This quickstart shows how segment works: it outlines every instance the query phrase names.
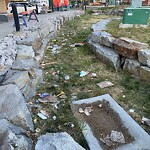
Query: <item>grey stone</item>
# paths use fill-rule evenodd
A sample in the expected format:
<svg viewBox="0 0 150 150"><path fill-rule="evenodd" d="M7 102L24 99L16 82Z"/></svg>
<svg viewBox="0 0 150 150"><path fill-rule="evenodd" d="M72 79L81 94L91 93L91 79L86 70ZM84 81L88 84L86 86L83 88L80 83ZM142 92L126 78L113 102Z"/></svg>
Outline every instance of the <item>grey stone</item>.
<svg viewBox="0 0 150 150"><path fill-rule="evenodd" d="M10 85L0 86L0 119L6 119L8 120L15 125L22 127L23 129L30 130L34 131L32 130L34 129L32 120L31 115L26 105L25 100L22 94L19 89L16 85L8 84Z"/></svg>
<svg viewBox="0 0 150 150"><path fill-rule="evenodd" d="M17 46L17 52L18 50L17 54L17 58L15 59L26 59L35 57L35 54L32 48L32 46L20 45Z"/></svg>
<svg viewBox="0 0 150 150"><path fill-rule="evenodd" d="M32 58L28 59L19 59L15 60L13 64L12 69L17 70L28 70L34 68L38 68L38 61L37 63L36 59Z"/></svg>
<svg viewBox="0 0 150 150"><path fill-rule="evenodd" d="M44 25L43 28L42 27L40 31L39 31L41 39L42 38L46 38L50 32L50 30L49 26Z"/></svg>
<svg viewBox="0 0 150 150"><path fill-rule="evenodd" d="M79 145L79 144L75 142L71 136L67 133L66 132L63 132L59 133L48 133L45 135L40 136L37 143L35 147L35 150L52 150L50 149L55 150L84 150L84 148Z"/></svg>
<svg viewBox="0 0 150 150"><path fill-rule="evenodd" d="M89 41L90 40L95 43L99 43L100 41L100 33L102 32L98 31L95 31L94 33L93 31L89 37Z"/></svg>
<svg viewBox="0 0 150 150"><path fill-rule="evenodd" d="M123 67L124 70L127 71L132 74L139 76L140 72L140 68L141 64L136 60L126 59Z"/></svg>
<svg viewBox="0 0 150 150"><path fill-rule="evenodd" d="M29 71L20 71L22 72L18 71L12 72L11 71L7 74L9 75L6 75L6 80L1 84L3 85L12 84L16 84L20 89L24 87L30 80L30 78L28 72Z"/></svg>
<svg viewBox="0 0 150 150"><path fill-rule="evenodd" d="M14 61L12 58L8 58L5 60L5 64L3 65L10 67L11 67Z"/></svg>
<svg viewBox="0 0 150 150"><path fill-rule="evenodd" d="M0 55L0 65L3 66L4 66L6 58L8 58L4 55Z"/></svg>
<svg viewBox="0 0 150 150"><path fill-rule="evenodd" d="M41 48L42 44L43 44L41 39L40 38L36 38L34 42L32 43L32 47L35 52L36 52Z"/></svg>
<svg viewBox="0 0 150 150"><path fill-rule="evenodd" d="M35 59L38 63L42 62L44 55L44 51L41 47L41 50L38 51L35 57Z"/></svg>
<svg viewBox="0 0 150 150"><path fill-rule="evenodd" d="M53 32L57 29L55 29L55 24L51 22L47 23L49 24L49 33Z"/></svg>
<svg viewBox="0 0 150 150"><path fill-rule="evenodd" d="M36 95L36 87L34 85L34 79L31 79L21 90L22 93L25 98L26 102L27 101L31 98Z"/></svg>
<svg viewBox="0 0 150 150"><path fill-rule="evenodd" d="M30 76L31 80L25 85L25 87L21 89L21 91L25 98L27 100L34 96L35 96L36 92L36 88L39 84L43 82L43 75L42 70L38 69L33 69L29 71Z"/></svg>
<svg viewBox="0 0 150 150"><path fill-rule="evenodd" d="M122 37L122 38L115 39L114 42L114 46L116 50L121 56L131 59L137 59L138 55L138 52L139 50L147 48L149 46L145 43L142 43L134 40L130 40L132 39Z"/></svg>
<svg viewBox="0 0 150 150"><path fill-rule="evenodd" d="M26 137L25 134L25 130L10 123L5 119L1 119L3 120L0 120L0 148L2 150L14 149L19 150L21 149L26 150L31 150L32 146L32 140Z"/></svg>
<svg viewBox="0 0 150 150"><path fill-rule="evenodd" d="M23 38L18 38L16 41L17 44L20 45L32 46L32 43L38 38L40 38L39 32L37 30L33 32L28 32L30 31L26 32L25 36L21 37Z"/></svg>
<svg viewBox="0 0 150 150"><path fill-rule="evenodd" d="M60 24L63 25L64 23L63 17L59 16L61 17L55 17L60 20Z"/></svg>
<svg viewBox="0 0 150 150"><path fill-rule="evenodd" d="M102 45L109 47L113 47L113 42L115 39L116 38L112 37L112 35L104 31L95 31L94 33L93 31L90 37L91 41L96 43L100 43Z"/></svg>
<svg viewBox="0 0 150 150"><path fill-rule="evenodd" d="M26 130L23 129L23 128L16 126L12 124L7 120L5 119L1 119L0 122L0 134L2 134L4 132L8 130L11 130L14 134L18 135L21 134L25 134Z"/></svg>
<svg viewBox="0 0 150 150"><path fill-rule="evenodd" d="M150 68L145 66L141 66L140 71L140 77L145 80L150 81Z"/></svg>
<svg viewBox="0 0 150 150"><path fill-rule="evenodd" d="M13 146L11 144L7 143L6 143L2 145L0 145L0 149L3 150L15 150Z"/></svg>
<svg viewBox="0 0 150 150"><path fill-rule="evenodd" d="M112 35L104 31L101 31L100 36L100 44L108 47L113 47L113 42L115 39L116 38L112 37Z"/></svg>
<svg viewBox="0 0 150 150"><path fill-rule="evenodd" d="M97 23L92 25L92 27L91 27L94 32L97 31L106 30L107 29L106 26L111 20L112 19L105 19L107 20L103 20Z"/></svg>
<svg viewBox="0 0 150 150"><path fill-rule="evenodd" d="M110 65L111 66L117 70L120 68L120 60L119 56L117 52L111 48L110 48L103 46L100 45L92 42L90 40L89 43L91 46L91 48L93 51L97 56L100 60L106 64Z"/></svg>
<svg viewBox="0 0 150 150"><path fill-rule="evenodd" d="M37 69L33 68L34 69L29 70L29 74L31 79L37 79L37 83L39 83L43 81L43 73L41 69Z"/></svg>
<svg viewBox="0 0 150 150"><path fill-rule="evenodd" d="M8 67L3 66L3 68L1 65L0 70L0 85L2 83L5 78L7 73L10 68Z"/></svg>
<svg viewBox="0 0 150 150"><path fill-rule="evenodd" d="M138 59L141 64L146 65L150 67L150 49L143 49L139 51L138 52Z"/></svg>

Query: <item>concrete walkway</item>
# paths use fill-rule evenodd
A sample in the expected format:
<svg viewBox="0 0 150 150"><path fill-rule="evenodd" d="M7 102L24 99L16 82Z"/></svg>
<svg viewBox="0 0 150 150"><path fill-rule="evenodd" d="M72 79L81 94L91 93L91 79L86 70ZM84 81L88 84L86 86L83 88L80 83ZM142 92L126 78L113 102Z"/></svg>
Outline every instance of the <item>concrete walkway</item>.
<svg viewBox="0 0 150 150"><path fill-rule="evenodd" d="M14 28L13 25L14 21L13 18L9 20L9 22L0 23L0 39L1 39L8 35L8 34L16 32L15 26ZM42 22L42 20L48 19L52 19L51 18L59 16L65 14L72 13L77 10L71 10L69 11L56 12L45 14L41 14L37 15L39 22ZM31 27L32 26L33 26L37 24L37 21L33 20L29 21L31 22L27 22L27 25ZM21 30L26 30L24 26L22 25L20 26ZM22 22L22 19L20 19L20 22ZM28 15L26 19L27 21L28 17Z"/></svg>

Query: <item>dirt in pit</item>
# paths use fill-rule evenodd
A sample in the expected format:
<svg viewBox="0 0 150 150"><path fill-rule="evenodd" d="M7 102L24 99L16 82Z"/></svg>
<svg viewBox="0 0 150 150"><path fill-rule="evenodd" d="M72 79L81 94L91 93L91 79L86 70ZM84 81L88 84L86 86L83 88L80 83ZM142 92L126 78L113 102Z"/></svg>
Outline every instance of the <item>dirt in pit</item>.
<svg viewBox="0 0 150 150"><path fill-rule="evenodd" d="M110 103L105 100L101 101L103 102L96 102L89 104L73 105L73 111L75 115L76 116L82 121L88 123L91 128L94 135L100 143L104 150L111 150L115 149L120 146L124 144L121 143L113 142L112 146L108 146L104 143L100 141L100 138L104 139L108 134L110 136L112 130L117 131L122 133L125 139L125 144L131 143L134 139L129 133L127 128L124 127L118 114L116 113L110 108L109 104ZM90 111L90 116L88 116L83 113L79 113L79 108L82 108L83 110L88 107L91 107L93 111L91 113ZM101 106L103 107L100 107Z"/></svg>

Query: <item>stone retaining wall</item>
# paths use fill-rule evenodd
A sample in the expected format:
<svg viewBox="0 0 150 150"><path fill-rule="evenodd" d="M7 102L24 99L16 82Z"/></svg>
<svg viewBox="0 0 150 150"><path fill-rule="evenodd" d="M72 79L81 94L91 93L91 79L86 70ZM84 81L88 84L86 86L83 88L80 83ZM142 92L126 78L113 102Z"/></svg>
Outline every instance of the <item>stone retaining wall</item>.
<svg viewBox="0 0 150 150"><path fill-rule="evenodd" d="M122 37L123 38L115 38L110 34L106 32L106 26L110 19L106 20L104 20L93 25L92 26L93 31L91 35L89 37L89 44L94 53L97 55L100 60L116 69L116 70L120 70L122 69L141 78L145 80L150 81L150 49L148 49L148 45L145 43L143 43L126 38Z"/></svg>
<svg viewBox="0 0 150 150"><path fill-rule="evenodd" d="M94 16L94 14L97 15L102 15L100 14L106 15L110 15L119 16L123 16L124 9L117 9L114 8L110 9L103 9L99 10L95 9L97 10L92 10L91 12Z"/></svg>
<svg viewBox="0 0 150 150"><path fill-rule="evenodd" d="M81 11L63 12L59 13L53 17L46 18L40 22L35 23L35 25L24 29L23 31L14 34L10 34L6 37L0 40L0 101L0 142L1 140L0 149L3 150L9 149L12 150L17 150L21 149L26 150L32 150L32 142L31 138L27 136L27 133L34 131L34 127L31 115L26 103L30 98L34 96L36 92L36 88L43 80L42 70L39 68L39 64L42 60L44 55L44 50L51 37L55 37L58 31L65 21L73 19L78 16L84 13Z"/></svg>

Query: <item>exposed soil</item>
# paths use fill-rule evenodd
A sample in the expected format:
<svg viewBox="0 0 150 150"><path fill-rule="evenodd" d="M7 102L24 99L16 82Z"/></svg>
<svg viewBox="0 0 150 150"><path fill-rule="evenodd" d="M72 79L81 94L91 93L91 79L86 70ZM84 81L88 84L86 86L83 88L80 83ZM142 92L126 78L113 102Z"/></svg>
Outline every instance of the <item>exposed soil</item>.
<svg viewBox="0 0 150 150"><path fill-rule="evenodd" d="M111 150L116 148L121 145L124 145L121 143L113 142L112 146L108 146L104 143L100 141L100 138L104 139L108 134L110 136L112 130L120 132L124 135L125 140L125 144L130 143L134 140L132 136L129 134L128 129L124 127L122 123L120 118L117 113L116 113L109 107L109 103L105 100L101 102L97 102L89 104L74 105L73 108L73 110L76 116L84 122L88 123L92 130L95 136L102 146L104 150ZM83 113L79 113L79 108L82 108L83 110L88 107L92 107L93 111L91 113L90 111L90 116L88 116ZM99 107L100 104L103 107Z"/></svg>

